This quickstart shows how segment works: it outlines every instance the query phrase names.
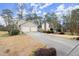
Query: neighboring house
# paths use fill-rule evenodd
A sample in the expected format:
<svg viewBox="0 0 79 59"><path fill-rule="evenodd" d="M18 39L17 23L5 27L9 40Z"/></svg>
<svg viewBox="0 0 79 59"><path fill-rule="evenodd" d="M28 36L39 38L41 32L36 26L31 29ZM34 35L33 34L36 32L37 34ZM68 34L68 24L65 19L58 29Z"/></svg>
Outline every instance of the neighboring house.
<svg viewBox="0 0 79 59"><path fill-rule="evenodd" d="M46 31L48 31L52 28L54 32L56 32L56 28L55 30L53 24L46 22L47 23L42 23L41 30Z"/></svg>
<svg viewBox="0 0 79 59"><path fill-rule="evenodd" d="M46 30L47 31L51 29L49 28L53 28L53 25L52 25L47 22L46 21L46 25L44 22L42 23L40 29L39 26L32 21L33 20L30 21L20 20L18 23L19 28L21 32L34 32L42 30L45 31ZM20 26L19 27L19 25L20 25Z"/></svg>
<svg viewBox="0 0 79 59"><path fill-rule="evenodd" d="M30 21L28 21L20 25L20 30L23 32L34 32L38 31L38 26L34 23Z"/></svg>
<svg viewBox="0 0 79 59"><path fill-rule="evenodd" d="M17 19L15 19L15 23L17 23L18 30L19 28L21 32L34 32L38 31L38 25L33 22L35 21L29 20L30 21L21 20L17 21Z"/></svg>
<svg viewBox="0 0 79 59"><path fill-rule="evenodd" d="M46 30L46 31L50 30L50 25L47 21L46 23L42 23L42 30Z"/></svg>

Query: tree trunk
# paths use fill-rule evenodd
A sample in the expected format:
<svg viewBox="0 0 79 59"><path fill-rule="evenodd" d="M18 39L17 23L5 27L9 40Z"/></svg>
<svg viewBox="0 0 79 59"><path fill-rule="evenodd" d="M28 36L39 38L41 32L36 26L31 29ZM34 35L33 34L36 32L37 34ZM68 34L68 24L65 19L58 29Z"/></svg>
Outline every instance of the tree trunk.
<svg viewBox="0 0 79 59"><path fill-rule="evenodd" d="M46 21L44 21L44 29L46 32Z"/></svg>

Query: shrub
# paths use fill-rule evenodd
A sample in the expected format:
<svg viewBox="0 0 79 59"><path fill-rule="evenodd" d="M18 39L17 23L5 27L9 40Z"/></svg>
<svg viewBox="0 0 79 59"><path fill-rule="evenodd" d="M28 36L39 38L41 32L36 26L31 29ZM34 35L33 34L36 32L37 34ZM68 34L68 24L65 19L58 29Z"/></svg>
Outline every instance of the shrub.
<svg viewBox="0 0 79 59"><path fill-rule="evenodd" d="M9 35L17 35L21 32L20 31L16 29L13 29L8 31L9 33Z"/></svg>
<svg viewBox="0 0 79 59"><path fill-rule="evenodd" d="M61 29L57 29L57 32L61 32Z"/></svg>
<svg viewBox="0 0 79 59"><path fill-rule="evenodd" d="M51 33L51 31L46 31L46 33Z"/></svg>
<svg viewBox="0 0 79 59"><path fill-rule="evenodd" d="M50 31L45 32L48 33L53 33L55 32L48 30Z"/></svg>
<svg viewBox="0 0 79 59"><path fill-rule="evenodd" d="M59 34L66 34L64 32L60 32Z"/></svg>
<svg viewBox="0 0 79 59"><path fill-rule="evenodd" d="M51 29L47 31L41 31L44 33L54 33L53 29Z"/></svg>
<svg viewBox="0 0 79 59"><path fill-rule="evenodd" d="M41 31L44 33L46 33L46 31Z"/></svg>
<svg viewBox="0 0 79 59"><path fill-rule="evenodd" d="M54 48L48 48L50 49L45 48L41 48L39 49L36 51L35 51L34 55L37 56L56 56L56 49Z"/></svg>
<svg viewBox="0 0 79 59"><path fill-rule="evenodd" d="M76 40L79 40L79 37L77 37Z"/></svg>
<svg viewBox="0 0 79 59"><path fill-rule="evenodd" d="M50 31L50 30L45 33L53 33L53 31Z"/></svg>
<svg viewBox="0 0 79 59"><path fill-rule="evenodd" d="M50 31L53 31L53 28L50 28Z"/></svg>
<svg viewBox="0 0 79 59"><path fill-rule="evenodd" d="M53 33L54 33L53 28L50 28L50 32Z"/></svg>
<svg viewBox="0 0 79 59"><path fill-rule="evenodd" d="M43 31L43 33L51 33L51 31Z"/></svg>

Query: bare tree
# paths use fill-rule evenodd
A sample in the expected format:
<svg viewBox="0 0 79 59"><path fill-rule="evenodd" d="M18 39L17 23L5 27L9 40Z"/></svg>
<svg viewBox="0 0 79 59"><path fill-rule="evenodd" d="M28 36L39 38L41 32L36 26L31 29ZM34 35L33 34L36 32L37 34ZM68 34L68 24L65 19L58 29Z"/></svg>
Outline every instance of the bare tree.
<svg viewBox="0 0 79 59"><path fill-rule="evenodd" d="M71 25L74 33L75 32L78 36L79 34L79 9L74 9L76 10L72 10L71 15Z"/></svg>
<svg viewBox="0 0 79 59"><path fill-rule="evenodd" d="M17 6L18 14L19 20L23 20L23 15L25 4L23 3L18 3Z"/></svg>
<svg viewBox="0 0 79 59"><path fill-rule="evenodd" d="M57 29L58 29L60 24L59 25L58 19L55 13L51 13L53 14L46 14L45 17L47 22L49 22L49 24L50 24L52 28Z"/></svg>
<svg viewBox="0 0 79 59"><path fill-rule="evenodd" d="M65 25L66 28L67 26L67 30L68 28L73 36L74 32L75 34L79 35L79 9L75 9L71 11L71 14L68 14L64 16L63 17Z"/></svg>

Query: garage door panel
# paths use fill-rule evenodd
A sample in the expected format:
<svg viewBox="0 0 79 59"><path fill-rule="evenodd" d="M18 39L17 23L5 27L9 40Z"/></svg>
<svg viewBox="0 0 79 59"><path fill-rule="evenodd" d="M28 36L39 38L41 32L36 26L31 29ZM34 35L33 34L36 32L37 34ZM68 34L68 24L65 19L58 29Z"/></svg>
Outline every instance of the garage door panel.
<svg viewBox="0 0 79 59"><path fill-rule="evenodd" d="M37 27L31 27L31 31L37 31Z"/></svg>
<svg viewBox="0 0 79 59"><path fill-rule="evenodd" d="M22 31L25 32L30 32L30 28L28 27L22 27Z"/></svg>
<svg viewBox="0 0 79 59"><path fill-rule="evenodd" d="M37 31L37 27L23 27L22 26L21 31L26 32L31 32L34 31L32 32Z"/></svg>

